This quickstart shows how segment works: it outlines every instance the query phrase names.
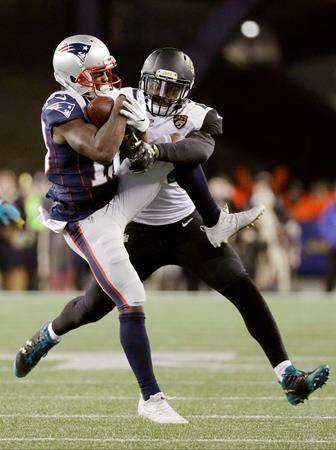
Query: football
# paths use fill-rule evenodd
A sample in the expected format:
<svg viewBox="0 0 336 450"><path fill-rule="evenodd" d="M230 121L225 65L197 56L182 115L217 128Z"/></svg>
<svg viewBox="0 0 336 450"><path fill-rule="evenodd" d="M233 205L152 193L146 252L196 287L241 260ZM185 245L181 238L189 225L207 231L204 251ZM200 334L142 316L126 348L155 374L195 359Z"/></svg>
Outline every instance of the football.
<svg viewBox="0 0 336 450"><path fill-rule="evenodd" d="M108 119L110 115L114 105L114 101L110 97L104 96L99 96L94 99L88 104L87 109L87 115L90 122L99 128L103 126Z"/></svg>

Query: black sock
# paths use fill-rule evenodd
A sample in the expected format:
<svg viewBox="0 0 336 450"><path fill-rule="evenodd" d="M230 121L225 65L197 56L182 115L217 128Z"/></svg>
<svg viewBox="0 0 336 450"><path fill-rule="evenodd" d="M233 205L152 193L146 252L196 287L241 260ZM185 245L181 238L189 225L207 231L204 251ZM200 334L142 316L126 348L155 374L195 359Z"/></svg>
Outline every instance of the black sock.
<svg viewBox="0 0 336 450"><path fill-rule="evenodd" d="M68 302L60 314L52 323L52 327L55 333L60 336L83 325L94 322L99 320L112 310L115 306L112 300L108 296L100 287L94 279L89 288L82 297L80 296Z"/></svg>
<svg viewBox="0 0 336 450"><path fill-rule="evenodd" d="M193 202L205 225L205 226L210 227L214 226L218 221L221 210L220 209L214 200L209 190L207 180L201 166L200 165L182 164L174 164L176 180L178 182L179 186L186 190L186 191Z"/></svg>
<svg viewBox="0 0 336 450"><path fill-rule="evenodd" d="M245 322L247 328L250 333L257 341L263 349L273 368L283 361L289 359L282 340L279 330L271 312L266 302L257 288L252 281L248 277L244 277L231 285L221 293L226 297L237 307Z"/></svg>
<svg viewBox="0 0 336 450"><path fill-rule="evenodd" d="M137 379L144 400L148 400L150 396L160 392L160 389L155 378L152 364L150 347L145 326L145 317L143 313L124 313L119 316L120 324L120 340L125 353L132 369Z"/></svg>

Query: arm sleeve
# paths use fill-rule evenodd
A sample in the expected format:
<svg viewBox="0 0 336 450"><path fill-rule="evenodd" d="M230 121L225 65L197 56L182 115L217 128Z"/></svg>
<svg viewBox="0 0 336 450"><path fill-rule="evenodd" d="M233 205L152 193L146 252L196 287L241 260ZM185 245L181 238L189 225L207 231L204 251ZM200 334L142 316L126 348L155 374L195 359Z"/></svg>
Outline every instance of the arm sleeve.
<svg viewBox="0 0 336 450"><path fill-rule="evenodd" d="M202 125L201 130L206 132L210 134L211 136L215 137L220 135L223 133L222 124L223 120L222 118L215 109L211 109L206 115L205 117Z"/></svg>
<svg viewBox="0 0 336 450"><path fill-rule="evenodd" d="M206 114L200 130L189 133L186 138L176 143L171 143L157 144L160 154L157 160L181 163L194 163L201 164L207 161L214 151L215 144L214 137L222 134L222 118L218 114L216 110L212 109Z"/></svg>
<svg viewBox="0 0 336 450"><path fill-rule="evenodd" d="M213 137L209 134L200 130L193 132L186 138L176 143L171 143L157 144L160 154L158 158L159 161L164 161L182 163L202 163L206 162L213 152L215 144Z"/></svg>

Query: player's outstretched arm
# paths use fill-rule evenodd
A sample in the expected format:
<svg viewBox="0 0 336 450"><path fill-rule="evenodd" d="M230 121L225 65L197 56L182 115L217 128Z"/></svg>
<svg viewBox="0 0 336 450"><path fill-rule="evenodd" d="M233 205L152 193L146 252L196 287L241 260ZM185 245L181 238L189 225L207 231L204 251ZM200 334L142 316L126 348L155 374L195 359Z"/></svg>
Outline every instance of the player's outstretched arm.
<svg viewBox="0 0 336 450"><path fill-rule="evenodd" d="M162 144L162 136L160 143L147 144L143 146L145 151L142 152L142 159L137 157L137 161L133 168L139 171L148 168L147 163L148 158L147 155L148 152L155 154L154 160L169 162L176 164L193 164L191 165L204 164L212 154L215 148L215 142L214 137L222 134L222 119L213 108L206 115L202 125L201 129L192 131L185 137L177 133L170 136L166 136L166 142ZM139 143L136 147L140 150ZM142 136L140 140L145 140ZM151 164L154 162L151 159Z"/></svg>
<svg viewBox="0 0 336 450"><path fill-rule="evenodd" d="M187 138L177 138L173 134L171 137L171 143L165 144L149 144L142 140L131 142L127 148L126 155L132 162L130 169L135 172L142 172L146 170L156 161L163 161L186 165L190 164L193 166L206 162L213 152L215 147L215 141L209 133L201 131L196 131Z"/></svg>
<svg viewBox="0 0 336 450"><path fill-rule="evenodd" d="M222 117L218 115L217 110L211 109L205 116L202 126L199 130L195 130L190 133L184 138L178 141L172 139L172 142L162 143L157 144L159 152L158 160L176 163L191 164L204 164L212 154L215 148L215 142L214 138L222 133Z"/></svg>
<svg viewBox="0 0 336 450"><path fill-rule="evenodd" d="M195 164L201 164L207 161L214 151L215 145L215 140L210 134L201 130L192 132L187 138L182 139L177 142L158 144L157 145L159 152L156 160L177 163L182 163L186 164L190 163Z"/></svg>
<svg viewBox="0 0 336 450"><path fill-rule="evenodd" d="M99 129L90 123L86 123L83 119L76 119L54 128L54 133L53 138L56 143L62 144L66 142L77 152L97 162L105 165L109 165L118 151L125 134L126 120L120 113L124 96L120 95L116 100L110 116L106 123Z"/></svg>

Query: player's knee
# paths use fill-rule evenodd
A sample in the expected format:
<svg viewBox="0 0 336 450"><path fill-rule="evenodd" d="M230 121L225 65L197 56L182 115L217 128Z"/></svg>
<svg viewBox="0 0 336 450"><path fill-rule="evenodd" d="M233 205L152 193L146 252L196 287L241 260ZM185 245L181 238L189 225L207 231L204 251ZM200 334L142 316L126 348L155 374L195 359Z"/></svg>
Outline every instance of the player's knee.
<svg viewBox="0 0 336 450"><path fill-rule="evenodd" d="M103 304L105 305L97 305L93 308L92 306L88 305L86 305L82 308L80 317L78 317L79 325L84 324L92 323L100 320L101 319L113 309L114 305L111 300L111 305Z"/></svg>
<svg viewBox="0 0 336 450"><path fill-rule="evenodd" d="M119 311L120 314L139 313L144 313L144 307L142 306L130 306L127 308L125 308Z"/></svg>
<svg viewBox="0 0 336 450"><path fill-rule="evenodd" d="M94 313L85 309L83 310L82 310L80 315L76 318L76 325L79 326L90 323L96 321L92 318L94 317Z"/></svg>
<svg viewBox="0 0 336 450"><path fill-rule="evenodd" d="M146 296L143 284L141 282L139 279L136 279L123 286L123 296L127 303L128 307L125 308L126 312L131 312L134 308L136 313L138 309L143 310L143 306L146 300Z"/></svg>
<svg viewBox="0 0 336 450"><path fill-rule="evenodd" d="M240 279L247 276L245 269L242 264L238 257L225 257L221 256L223 257L213 259L207 263L205 273L201 273L200 276L208 285L222 294L225 292L228 287L236 283Z"/></svg>
<svg viewBox="0 0 336 450"><path fill-rule="evenodd" d="M96 322L103 318L106 314L112 310L112 308L108 311L86 311L83 319L85 323L91 323Z"/></svg>

